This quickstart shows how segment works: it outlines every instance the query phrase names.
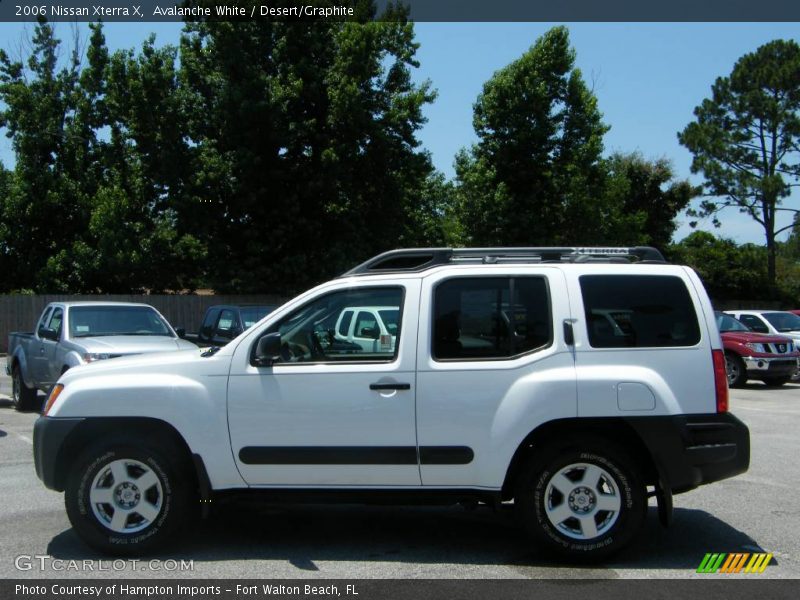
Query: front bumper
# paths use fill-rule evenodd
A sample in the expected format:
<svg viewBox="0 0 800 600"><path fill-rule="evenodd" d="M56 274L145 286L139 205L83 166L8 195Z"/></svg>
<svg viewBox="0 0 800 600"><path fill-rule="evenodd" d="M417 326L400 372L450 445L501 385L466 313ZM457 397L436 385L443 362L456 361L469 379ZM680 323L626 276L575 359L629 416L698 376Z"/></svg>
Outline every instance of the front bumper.
<svg viewBox="0 0 800 600"><path fill-rule="evenodd" d="M65 441L69 435L85 419L79 418L55 418L42 416L36 420L33 432L33 452L36 474L47 488L63 492L66 474L58 471L57 466L59 453L62 451Z"/></svg>
<svg viewBox="0 0 800 600"><path fill-rule="evenodd" d="M793 357L772 357L766 358L749 356L742 358L748 373L755 376L790 376L797 372L800 367L800 359Z"/></svg>
<svg viewBox="0 0 800 600"><path fill-rule="evenodd" d="M750 453L749 431L746 425L729 412L707 414L654 417L635 417L627 419L649 450L658 471L663 485L675 493L685 492L704 484L735 476L746 471L749 467Z"/></svg>

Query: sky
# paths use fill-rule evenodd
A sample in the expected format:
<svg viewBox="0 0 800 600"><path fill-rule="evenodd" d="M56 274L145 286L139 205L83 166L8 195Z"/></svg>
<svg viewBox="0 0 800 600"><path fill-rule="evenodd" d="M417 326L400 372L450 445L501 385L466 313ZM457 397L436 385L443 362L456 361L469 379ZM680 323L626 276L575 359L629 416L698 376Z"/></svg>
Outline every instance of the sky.
<svg viewBox="0 0 800 600"><path fill-rule="evenodd" d="M710 95L710 87L717 77L729 74L737 58L776 38L800 40L800 23L566 23L577 58L577 66L596 95L605 123L611 127L605 138L605 153L638 151L647 159L666 157L672 162L677 177L700 183L702 177L690 174L691 154L677 142L677 135L693 118L693 109ZM413 75L417 81L430 80L439 94L434 104L425 108L427 122L418 134L422 147L431 152L433 163L449 178L454 177L453 162L456 151L477 141L472 126L472 107L484 84L492 74L520 56L554 23L417 23L416 28L420 66ZM180 30L179 23L107 23L106 36L110 49L138 47L150 32L156 32L158 44L177 43ZM715 230L710 221L701 222L700 227L740 242L764 243L763 229L748 217L730 209L721 214L723 228ZM31 25L0 23L0 46L13 54ZM7 167L14 163L9 140L0 138L0 159ZM685 216L680 214L676 240L692 232ZM59 37L70 39L70 25L57 25ZM787 207L800 208L798 194L784 202ZM791 223L790 214L779 215L778 227Z"/></svg>

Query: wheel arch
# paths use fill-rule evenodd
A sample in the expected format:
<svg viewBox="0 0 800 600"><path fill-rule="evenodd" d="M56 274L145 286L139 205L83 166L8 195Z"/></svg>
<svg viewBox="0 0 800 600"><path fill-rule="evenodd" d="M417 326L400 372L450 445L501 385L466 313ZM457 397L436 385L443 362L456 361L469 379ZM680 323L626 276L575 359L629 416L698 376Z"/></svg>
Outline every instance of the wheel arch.
<svg viewBox="0 0 800 600"><path fill-rule="evenodd" d="M28 367L27 360L24 353L18 348L12 356L10 371L12 375L15 368L19 369L21 380L29 389L34 387L32 379Z"/></svg>
<svg viewBox="0 0 800 600"><path fill-rule="evenodd" d="M166 457L182 467L187 467L195 485L202 480L205 470L201 456L193 454L187 442L174 426L160 419L143 417L98 417L86 419L72 430L61 446L56 457L54 489L64 491L68 475L72 463L88 446L105 438L113 439L123 432L126 437L135 437L145 443L164 447L169 452Z"/></svg>
<svg viewBox="0 0 800 600"><path fill-rule="evenodd" d="M659 470L647 446L636 431L622 418L582 418L578 417L550 421L541 425L527 435L517 448L509 464L502 488L502 499L507 500L513 498L515 481L526 458L539 449L560 442L566 438L583 435L606 439L625 450L641 469L643 479L646 485L657 485L659 478Z"/></svg>

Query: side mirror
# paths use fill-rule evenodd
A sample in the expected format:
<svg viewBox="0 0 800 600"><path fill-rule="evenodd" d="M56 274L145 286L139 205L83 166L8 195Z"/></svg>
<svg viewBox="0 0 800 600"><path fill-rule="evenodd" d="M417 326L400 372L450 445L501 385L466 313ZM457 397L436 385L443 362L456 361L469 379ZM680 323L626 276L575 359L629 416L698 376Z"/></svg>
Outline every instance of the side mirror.
<svg viewBox="0 0 800 600"><path fill-rule="evenodd" d="M257 345L253 362L254 366L265 367L271 366L280 359L281 345L281 337L279 332L274 332L265 335L260 338Z"/></svg>
<svg viewBox="0 0 800 600"><path fill-rule="evenodd" d="M185 339L186 333L186 329L182 327L178 327L174 329L177 335L180 339Z"/></svg>
<svg viewBox="0 0 800 600"><path fill-rule="evenodd" d="M40 337L53 341L58 341L58 333L56 330L49 328L40 328L38 333Z"/></svg>
<svg viewBox="0 0 800 600"><path fill-rule="evenodd" d="M361 331L361 335L360 337L377 340L380 336L380 330L377 326L373 328L363 328Z"/></svg>

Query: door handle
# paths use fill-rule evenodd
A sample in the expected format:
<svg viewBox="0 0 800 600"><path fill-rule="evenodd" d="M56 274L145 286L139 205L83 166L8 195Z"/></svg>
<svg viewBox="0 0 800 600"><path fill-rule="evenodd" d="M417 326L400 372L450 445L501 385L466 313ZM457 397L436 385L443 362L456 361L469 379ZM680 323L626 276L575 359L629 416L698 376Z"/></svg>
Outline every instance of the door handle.
<svg viewBox="0 0 800 600"><path fill-rule="evenodd" d="M564 340L566 345L570 346L574 346L575 344L573 325L571 320L564 320L563 324Z"/></svg>
<svg viewBox="0 0 800 600"><path fill-rule="evenodd" d="M369 386L371 390L381 391L392 390L410 390L411 386L410 383L373 383Z"/></svg>

